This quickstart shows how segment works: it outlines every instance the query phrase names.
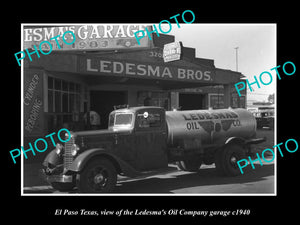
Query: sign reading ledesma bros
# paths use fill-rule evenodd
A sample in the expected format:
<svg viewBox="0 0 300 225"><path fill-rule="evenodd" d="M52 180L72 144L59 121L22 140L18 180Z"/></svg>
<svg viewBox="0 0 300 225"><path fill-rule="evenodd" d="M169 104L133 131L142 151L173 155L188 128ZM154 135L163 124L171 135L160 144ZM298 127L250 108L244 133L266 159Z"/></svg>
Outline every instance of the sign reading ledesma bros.
<svg viewBox="0 0 300 225"><path fill-rule="evenodd" d="M201 82L205 82L209 83L213 82L214 78L214 71L209 70L209 69L194 67L173 66L157 64L151 64L147 62L135 62L119 60L97 57L89 56L91 57L81 57L81 65L83 65L78 68L80 73L89 73L101 75L117 76L150 79L170 80L177 81Z"/></svg>

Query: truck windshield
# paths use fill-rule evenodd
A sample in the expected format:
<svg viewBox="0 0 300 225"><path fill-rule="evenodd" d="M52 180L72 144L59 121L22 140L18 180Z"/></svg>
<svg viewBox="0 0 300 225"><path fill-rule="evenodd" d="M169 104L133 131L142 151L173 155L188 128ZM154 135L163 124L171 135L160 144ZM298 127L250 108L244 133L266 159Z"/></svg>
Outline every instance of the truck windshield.
<svg viewBox="0 0 300 225"><path fill-rule="evenodd" d="M116 113L115 116L115 120L114 125L131 125L133 117L133 114L129 113L131 114L127 113Z"/></svg>

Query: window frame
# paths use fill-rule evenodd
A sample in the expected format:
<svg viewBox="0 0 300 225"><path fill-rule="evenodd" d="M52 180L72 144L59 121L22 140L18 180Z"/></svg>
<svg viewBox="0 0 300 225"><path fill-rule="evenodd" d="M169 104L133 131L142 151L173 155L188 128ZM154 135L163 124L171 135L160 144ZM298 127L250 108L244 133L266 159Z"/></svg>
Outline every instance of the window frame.
<svg viewBox="0 0 300 225"><path fill-rule="evenodd" d="M80 113L81 106L82 102L82 84L72 81L66 79L58 78L47 74L47 97L48 101L47 102L47 114L56 122L49 127L49 123L47 129L50 130L56 129L57 126L61 126L63 123L67 123L74 122L73 117L74 109ZM59 96L59 102L60 106L58 107L59 111L57 111L56 100L57 102L57 93ZM59 84L60 88L57 88L55 84ZM67 101L67 107L63 104ZM73 85L73 90L71 90L71 85ZM72 99L72 103L70 102Z"/></svg>
<svg viewBox="0 0 300 225"><path fill-rule="evenodd" d="M134 123L134 113L130 112L117 112L115 113L114 114L114 122L113 126L116 127L128 127L128 126L132 127ZM122 114L128 114L132 116L132 119L130 124L116 124L116 117L117 115L121 115Z"/></svg>
<svg viewBox="0 0 300 225"><path fill-rule="evenodd" d="M136 115L136 119L135 126L137 131L142 131L157 130L161 130L163 126L164 122L163 124L164 117L161 110L157 111L159 110L154 110L148 109L150 110L142 110L137 112ZM151 127L153 126L145 127L140 127L139 124L139 118L138 120L139 115L143 115L146 111L149 115L148 114L148 118L150 114L158 114L160 117L160 124L161 125L157 126Z"/></svg>

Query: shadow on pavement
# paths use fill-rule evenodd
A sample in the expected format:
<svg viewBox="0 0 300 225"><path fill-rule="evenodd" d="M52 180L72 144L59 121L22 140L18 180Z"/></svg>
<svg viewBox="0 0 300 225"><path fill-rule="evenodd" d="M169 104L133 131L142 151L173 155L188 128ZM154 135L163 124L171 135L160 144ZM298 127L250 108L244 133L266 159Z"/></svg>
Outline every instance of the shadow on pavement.
<svg viewBox="0 0 300 225"><path fill-rule="evenodd" d="M193 173L173 170L175 171L167 173L164 173L146 178L140 179L136 179L125 181L118 182L117 186L115 189L114 193L119 194L152 194L159 193L163 194L174 193L174 190L190 188L197 187L197 189L201 189L201 187L210 186L224 185L229 184L242 184L267 180L267 177L274 175L274 163L270 164L266 164L262 166L258 165L255 165L256 169L253 170L251 167L247 167L244 174L234 177L230 177L222 176L218 175L214 167L208 168L204 168L200 169L198 173ZM61 194L69 194L66 192L62 193L55 190L50 186L39 186L26 189L24 189L24 193L35 193L37 194L42 193L46 194L50 193ZM76 189L75 189L68 193L78 193ZM201 192L197 193L192 194L201 194ZM225 194L225 192L219 192ZM219 193L217 192L212 192L213 193Z"/></svg>
<svg viewBox="0 0 300 225"><path fill-rule="evenodd" d="M247 168L244 174L235 177L231 177L219 176L216 172L215 168L205 168L196 173L191 173L176 175L171 175L168 177L158 178L160 177L153 177L141 180L138 180L127 182L122 183L117 186L114 193L173 193L173 190L212 185L237 184L242 184L252 182L257 182L262 181L267 179L266 177L274 175L274 164L267 164L263 166L257 165L255 171L251 168Z"/></svg>

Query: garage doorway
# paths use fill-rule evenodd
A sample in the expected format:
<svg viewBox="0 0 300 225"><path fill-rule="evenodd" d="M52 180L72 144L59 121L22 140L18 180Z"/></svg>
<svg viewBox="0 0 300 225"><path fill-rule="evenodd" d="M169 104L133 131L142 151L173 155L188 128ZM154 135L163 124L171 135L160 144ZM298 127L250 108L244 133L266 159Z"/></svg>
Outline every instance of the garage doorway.
<svg viewBox="0 0 300 225"><path fill-rule="evenodd" d="M205 107L203 106L204 100L204 96L206 96L202 94L186 93L179 93L179 105L181 110L191 110L202 109Z"/></svg>
<svg viewBox="0 0 300 225"><path fill-rule="evenodd" d="M110 112L114 110L114 106L128 104L127 101L127 91L90 91L90 109L97 112L100 116L101 123L100 125L100 129L107 129L108 125L108 120Z"/></svg>

